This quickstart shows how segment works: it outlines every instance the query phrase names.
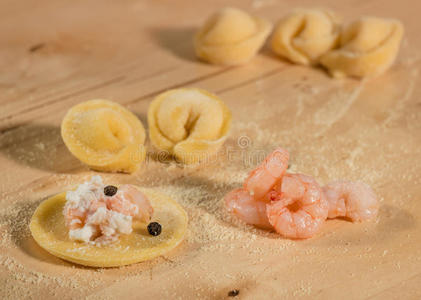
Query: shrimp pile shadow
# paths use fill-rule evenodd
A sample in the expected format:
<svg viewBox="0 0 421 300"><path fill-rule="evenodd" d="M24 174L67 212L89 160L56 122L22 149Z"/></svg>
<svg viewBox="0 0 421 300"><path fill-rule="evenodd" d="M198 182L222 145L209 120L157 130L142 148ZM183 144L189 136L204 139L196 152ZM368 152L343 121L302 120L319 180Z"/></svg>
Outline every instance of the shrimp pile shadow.
<svg viewBox="0 0 421 300"><path fill-rule="evenodd" d="M395 234L407 230L416 226L417 221L412 214L407 211L402 209L395 206L387 205L381 205L379 213L380 219L379 223L377 227L377 233L388 233L380 235L387 238L391 234Z"/></svg>
<svg viewBox="0 0 421 300"><path fill-rule="evenodd" d="M417 222L413 215L407 211L395 206L389 205L382 205L379 210L378 219L377 223L372 222L360 223L356 223L360 226L362 233L358 235L351 233L344 232L340 239L349 246L358 247L371 245L375 242L381 242L392 239L401 232L413 228ZM337 239L325 238L320 238L312 245L325 247L335 246L339 245ZM345 218L338 218L339 222L346 224L351 222ZM367 229L367 226L372 226L372 230L370 229L368 233L363 232L363 227ZM327 220L327 223L335 221L333 220Z"/></svg>

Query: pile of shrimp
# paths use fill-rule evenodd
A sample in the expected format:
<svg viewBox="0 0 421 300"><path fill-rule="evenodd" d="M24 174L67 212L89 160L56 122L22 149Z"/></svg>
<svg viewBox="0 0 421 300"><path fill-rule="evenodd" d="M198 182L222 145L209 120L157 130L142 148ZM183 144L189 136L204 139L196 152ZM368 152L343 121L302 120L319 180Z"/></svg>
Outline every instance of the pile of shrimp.
<svg viewBox="0 0 421 300"><path fill-rule="evenodd" d="M92 242L97 245L106 244L113 242L118 238L120 234L130 234L132 231L132 221L148 222L153 214L153 209L149 201L145 195L135 187L131 185L122 185L113 196L108 196L104 194L104 186L101 177L97 176L93 176L91 180L82 184L74 191L68 191L66 194L66 202L63 212L65 220L65 224L69 231L69 239L80 241L88 243Z"/></svg>
<svg viewBox="0 0 421 300"><path fill-rule="evenodd" d="M292 239L304 239L312 237L319 232L326 219L341 217L356 222L374 219L377 215L379 207L376 195L368 185L362 182L342 181L336 181L321 187L313 177L307 175L287 173L289 155L288 151L282 148L277 148L255 169L251 171L242 188L236 189L228 193L225 197L225 203L228 210L246 223L267 229L273 229L282 236Z"/></svg>

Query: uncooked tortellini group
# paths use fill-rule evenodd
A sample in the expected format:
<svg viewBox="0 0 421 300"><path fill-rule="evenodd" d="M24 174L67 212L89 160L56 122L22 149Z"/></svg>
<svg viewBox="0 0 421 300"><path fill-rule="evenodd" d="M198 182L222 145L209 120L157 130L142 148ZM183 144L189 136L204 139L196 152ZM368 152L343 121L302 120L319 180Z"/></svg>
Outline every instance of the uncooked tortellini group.
<svg viewBox="0 0 421 300"><path fill-rule="evenodd" d="M279 20L276 25L270 41L271 48L277 55L294 63L305 65L323 65L333 77L351 76L360 78L376 76L389 68L393 63L397 55L403 34L403 26L399 21L390 19L383 19L372 17L363 17L347 25L343 26L339 17L331 11L318 9L301 9L295 10ZM230 65L242 64L250 60L263 45L272 27L270 23L262 19L251 16L245 12L234 8L225 8L211 16L197 33L194 42L196 53L199 58L213 64Z"/></svg>
<svg viewBox="0 0 421 300"><path fill-rule="evenodd" d="M369 17L363 17L342 28L339 22L339 18L331 12L319 10L297 10L284 18L278 23L272 36L271 47L275 53L295 63L306 65L313 65L320 64L327 68L330 74L334 77L350 76L359 78L376 76L389 68L395 60L403 34L403 26L399 21Z"/></svg>
<svg viewBox="0 0 421 300"><path fill-rule="evenodd" d="M148 113L149 133L153 145L158 149L174 156L177 161L184 163L197 163L202 162L216 153L227 138L231 123L231 113L227 106L216 96L206 91L191 88L170 90L161 94L150 104ZM136 171L145 158L146 152L144 144L145 140L145 130L139 119L132 113L117 103L105 100L91 100L79 104L71 108L63 119L61 127L62 137L66 146L74 156L94 170L109 172L120 172L131 173Z"/></svg>
<svg viewBox="0 0 421 300"><path fill-rule="evenodd" d="M295 63L306 65L323 65L333 77L351 76L360 78L376 76L389 68L396 58L403 35L403 25L397 20L368 17L363 17L345 26L341 26L340 20L332 11L314 10L296 10L284 17L277 23L270 42L272 50L278 55ZM193 163L202 162L217 152L226 139L231 123L231 113L225 104L213 94L199 89L182 89L168 90L157 96L149 106L148 113L149 135L152 143L156 148L172 155L179 161L185 163ZM77 105L70 109L62 121L61 130L62 137L67 147L73 155L93 169L101 171L131 173L137 170L145 157L145 130L139 119L132 113L117 103L104 100L91 100ZM237 65L249 61L263 45L271 30L272 26L269 22L233 8L225 8L212 16L197 33L195 39L195 48L197 56L211 63L226 65Z"/></svg>

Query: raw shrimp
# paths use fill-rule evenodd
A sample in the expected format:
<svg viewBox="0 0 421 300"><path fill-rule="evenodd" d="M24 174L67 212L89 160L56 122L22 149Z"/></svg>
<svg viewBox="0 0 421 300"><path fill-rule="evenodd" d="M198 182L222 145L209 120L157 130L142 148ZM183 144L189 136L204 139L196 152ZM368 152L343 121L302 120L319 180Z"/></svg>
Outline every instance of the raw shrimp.
<svg viewBox="0 0 421 300"><path fill-rule="evenodd" d="M91 201L87 209L80 207L75 208L65 207L64 213L66 226L70 229L77 229L83 227L86 222L86 220L89 216L93 214L101 207L106 208L106 202L102 199L96 199L92 197Z"/></svg>
<svg viewBox="0 0 421 300"><path fill-rule="evenodd" d="M269 222L266 212L266 203L260 201L256 201L250 194L248 191L243 188L239 188L241 189L236 189L228 193L225 197L225 203L228 211L232 213L245 222L262 228L273 228Z"/></svg>
<svg viewBox="0 0 421 300"><path fill-rule="evenodd" d="M289 154L288 151L282 148L278 148L266 157L266 158L256 169L252 170L248 177L244 183L244 188L253 196L255 200L263 201L265 200L265 196L268 192L275 184L285 173L288 167Z"/></svg>
<svg viewBox="0 0 421 300"><path fill-rule="evenodd" d="M269 221L278 233L288 238L299 239L307 238L311 237L317 233L326 219L328 214L328 204L322 191L319 185L312 177L300 174L285 174L280 181L278 181L271 191L266 195L267 201L271 201L267 206L267 214Z"/></svg>
<svg viewBox="0 0 421 300"><path fill-rule="evenodd" d="M65 223L69 230L77 229L83 227L84 223L84 221L86 218L87 213L86 211L82 211L79 209L72 208L68 208L64 210Z"/></svg>
<svg viewBox="0 0 421 300"><path fill-rule="evenodd" d="M326 196L329 206L329 211L328 218L345 217L349 218L352 222L359 221L371 220L377 216L379 205L376 195L370 186L362 182L342 181L337 181L328 184L322 188Z"/></svg>
<svg viewBox="0 0 421 300"><path fill-rule="evenodd" d="M123 214L131 216L135 219L144 222L148 222L153 214L153 209L150 203L145 195L138 189L131 185L122 185L114 196L110 197L106 197L106 201L108 209L114 210Z"/></svg>

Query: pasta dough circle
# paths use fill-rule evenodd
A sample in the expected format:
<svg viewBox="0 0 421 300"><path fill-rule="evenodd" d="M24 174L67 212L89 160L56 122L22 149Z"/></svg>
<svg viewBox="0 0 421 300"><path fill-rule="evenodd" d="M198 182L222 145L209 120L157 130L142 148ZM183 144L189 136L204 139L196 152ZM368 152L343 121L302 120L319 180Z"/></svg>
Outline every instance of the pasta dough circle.
<svg viewBox="0 0 421 300"><path fill-rule="evenodd" d="M179 204L169 197L149 189L140 189L149 199L154 209L153 221L159 222L162 226L162 233L158 236L151 236L146 229L147 224L135 223L132 234L120 236L117 242L101 247L73 241L69 239L63 215L63 208L66 201L65 197L66 193L62 193L45 200L39 205L31 219L30 228L33 237L38 245L50 253L62 259L82 265L96 267L113 267L126 265L149 260L164 254L175 248L183 239L186 232L188 220L187 214Z"/></svg>
<svg viewBox="0 0 421 300"><path fill-rule="evenodd" d="M280 56L284 57L293 62L298 64L309 65L316 64L319 57L334 47L338 44L340 28L338 17L332 12L325 10L297 10L292 12L280 20L276 26L271 39L271 46L273 51Z"/></svg>
<svg viewBox="0 0 421 300"><path fill-rule="evenodd" d="M256 54L263 44L271 30L272 26L268 21L255 17L251 16L245 12L234 8L224 8L210 17L196 35L194 41L195 50L198 57L210 63L224 65L237 65L245 63L251 59Z"/></svg>
<svg viewBox="0 0 421 300"><path fill-rule="evenodd" d="M69 110L62 121L61 128L61 133L64 143L73 155L94 170L110 172L122 172L131 173L137 170L140 164L145 158L146 152L144 147L145 135L145 130L139 119L131 112L119 104L105 100L91 100L76 105Z"/></svg>
<svg viewBox="0 0 421 300"><path fill-rule="evenodd" d="M378 75L388 69L393 63L397 55L404 30L402 25L398 20L377 18L373 17L363 17L358 20L348 25L341 34L340 41L340 48L329 52L321 57L321 62L329 71L333 77L342 77L346 76L363 77L370 77Z"/></svg>
<svg viewBox="0 0 421 300"><path fill-rule="evenodd" d="M170 90L159 95L153 100L148 109L148 115L149 133L152 143L157 149L166 151L175 156L176 159L184 163L196 163L204 160L217 152L227 137L231 123L231 113L227 106L218 98L214 95L204 90L189 88L191 89L178 89Z"/></svg>

